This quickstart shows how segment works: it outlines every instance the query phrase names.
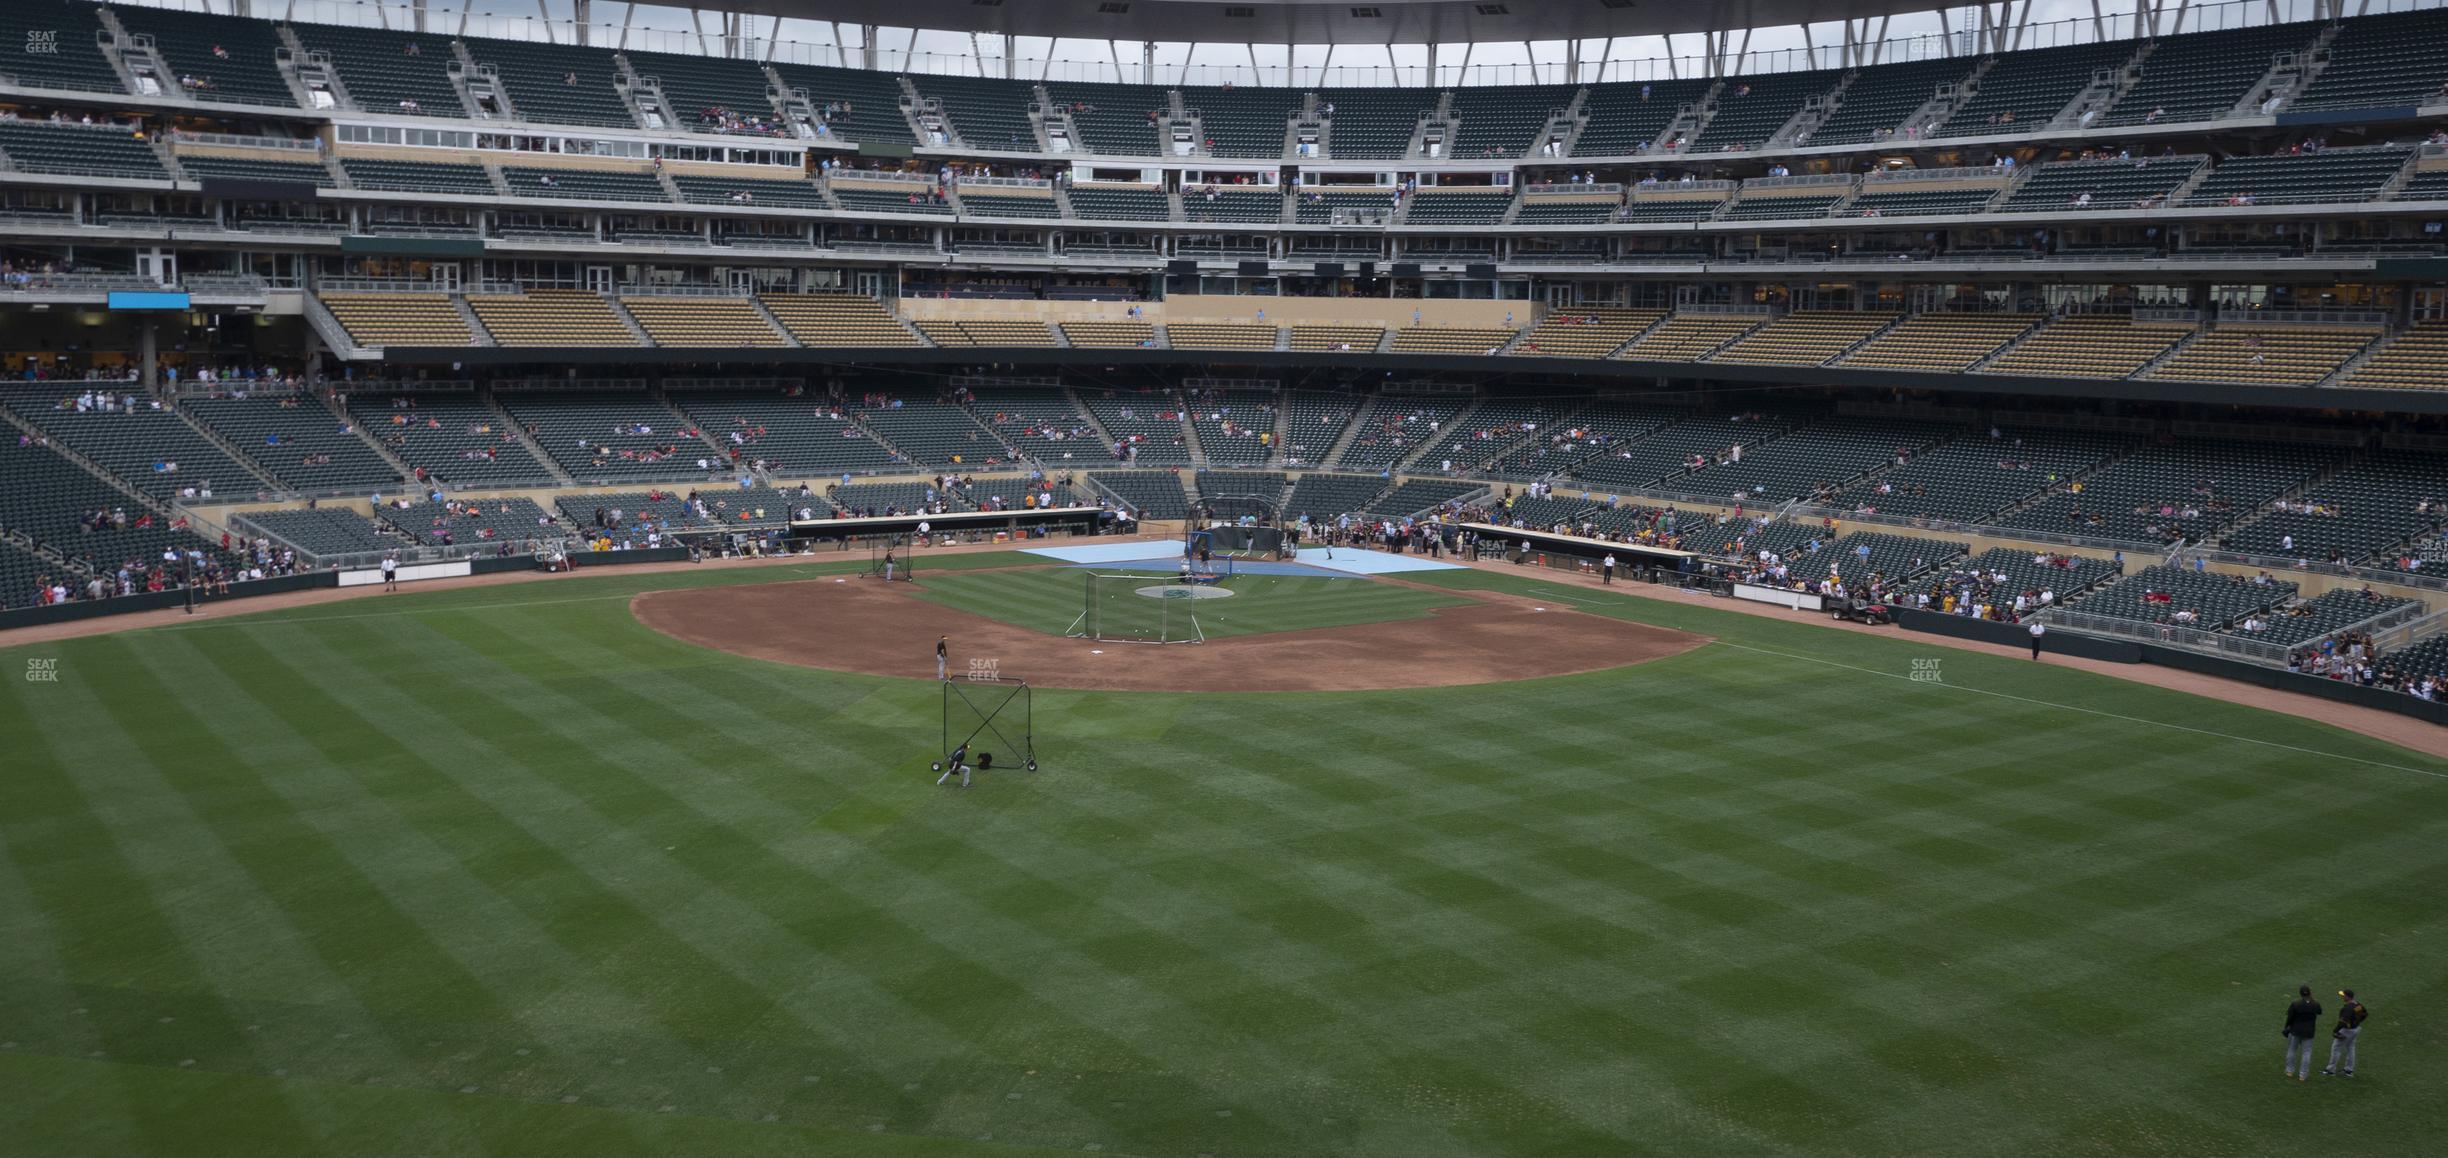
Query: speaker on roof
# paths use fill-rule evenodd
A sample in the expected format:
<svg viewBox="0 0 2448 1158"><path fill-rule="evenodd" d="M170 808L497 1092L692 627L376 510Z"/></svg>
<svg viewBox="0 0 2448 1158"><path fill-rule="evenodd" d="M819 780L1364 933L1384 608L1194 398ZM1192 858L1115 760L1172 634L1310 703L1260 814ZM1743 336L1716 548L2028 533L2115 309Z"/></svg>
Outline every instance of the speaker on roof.
<svg viewBox="0 0 2448 1158"><path fill-rule="evenodd" d="M1170 274L1184 274L1195 275L1199 269L1198 261L1192 259L1176 259L1167 261L1166 272Z"/></svg>
<svg viewBox="0 0 2448 1158"><path fill-rule="evenodd" d="M1323 279L1338 279L1344 276L1345 270L1344 264L1339 262L1321 262L1314 263L1313 272L1315 277Z"/></svg>
<svg viewBox="0 0 2448 1158"><path fill-rule="evenodd" d="M1475 279L1494 279L1497 275L1497 267L1492 263L1470 263L1465 266L1466 276Z"/></svg>
<svg viewBox="0 0 2448 1158"><path fill-rule="evenodd" d="M1421 275L1421 264L1414 262L1396 262L1391 265L1391 276L1398 277L1417 277Z"/></svg>
<svg viewBox="0 0 2448 1158"><path fill-rule="evenodd" d="M1266 277L1271 275L1270 263L1265 260L1244 260L1237 263L1237 271L1240 277Z"/></svg>

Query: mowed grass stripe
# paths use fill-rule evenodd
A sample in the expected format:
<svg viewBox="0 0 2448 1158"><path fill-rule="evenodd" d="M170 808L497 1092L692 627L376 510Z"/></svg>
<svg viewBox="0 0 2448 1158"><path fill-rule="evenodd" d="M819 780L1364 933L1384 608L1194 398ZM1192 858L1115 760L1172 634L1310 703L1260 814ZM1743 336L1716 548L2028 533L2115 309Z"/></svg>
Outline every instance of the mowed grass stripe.
<svg viewBox="0 0 2448 1158"><path fill-rule="evenodd" d="M174 1066L185 1058L210 1056L227 1065L243 1031L222 997L208 988L184 938L155 898L152 884L136 869L32 712L43 686L14 682L0 696L0 735L12 736L10 772L0 778L0 827L9 853L49 920L54 956L67 965L81 1005L62 1011L23 1011L29 1024L62 1026L49 1032L56 1041L90 1034L103 1058L114 1059L112 1124L123 1124L154 1153L175 1153L193 1138L179 1108L149 1095L130 1074L132 1066ZM222 1138L233 1144L261 1146L266 1152L298 1152L313 1145L313 1136L292 1108L276 1098Z"/></svg>
<svg viewBox="0 0 2448 1158"><path fill-rule="evenodd" d="M886 916L886 911L782 862L761 845L703 813L627 766L638 755L596 747L558 723L559 713L510 712L516 724L425 685L403 687L442 717L468 727L513 762L534 765L522 748L535 742L572 746L590 754L586 785L564 784L574 796L592 801L616 827L650 819L658 822L643 839L668 843L664 858L696 870L705 882L740 900L753 900L776 926L821 950L907 1007L930 1032L985 1046L982 1030L1000 1021L1004 1006L1036 1010L1026 1021L1052 1035L1092 1042L1098 1055L1128 1064L1134 1052L1075 1015L1054 1013L1019 981L990 973L992 957L973 957L942 947L923 931ZM555 699L553 688L584 677L561 660L528 652L490 632L458 634L459 624L435 624L465 650L450 666L481 673L493 662L487 650L496 650L528 669L533 704ZM665 712L659 706L614 702L611 711L649 729ZM892 1119L904 1128L924 1128L913 1098ZM748 897L723 887L741 878L753 883ZM1009 1078L967 1073L963 1081L1003 1081ZM566 701L552 706L592 712L604 710ZM641 729L636 752L657 747ZM817 912L827 918L811 927Z"/></svg>

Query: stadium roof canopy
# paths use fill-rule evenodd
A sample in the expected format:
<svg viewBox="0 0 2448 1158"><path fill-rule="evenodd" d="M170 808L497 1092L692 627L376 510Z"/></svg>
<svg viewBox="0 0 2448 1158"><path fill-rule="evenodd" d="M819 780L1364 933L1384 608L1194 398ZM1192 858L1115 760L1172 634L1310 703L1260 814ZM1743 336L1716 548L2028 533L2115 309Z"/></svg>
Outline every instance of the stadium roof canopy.
<svg viewBox="0 0 2448 1158"><path fill-rule="evenodd" d="M1937 8L1930 0L1417 0L872 0L711 0L698 7L793 19L989 34L1091 40L1360 45L1595 40L1862 20Z"/></svg>

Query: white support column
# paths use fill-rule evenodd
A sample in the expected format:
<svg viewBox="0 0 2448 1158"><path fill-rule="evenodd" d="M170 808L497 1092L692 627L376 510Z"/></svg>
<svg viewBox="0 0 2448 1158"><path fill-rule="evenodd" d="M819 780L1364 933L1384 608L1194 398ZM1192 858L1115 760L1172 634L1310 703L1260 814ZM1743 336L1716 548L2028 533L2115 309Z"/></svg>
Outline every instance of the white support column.
<svg viewBox="0 0 2448 1158"><path fill-rule="evenodd" d="M878 26L871 24L860 24L862 42L861 47L862 67L872 71L878 68L877 38Z"/></svg>
<svg viewBox="0 0 2448 1158"><path fill-rule="evenodd" d="M552 30L552 19L547 0L536 0L539 16L547 43L558 43Z"/></svg>
<svg viewBox="0 0 2448 1158"><path fill-rule="evenodd" d="M2022 49L2028 32L2032 24L2033 5L2032 0L2024 0L2024 4L2014 21L2009 49L2017 51ZM2011 0L2006 1L2011 7Z"/></svg>
<svg viewBox="0 0 2448 1158"><path fill-rule="evenodd" d="M419 34L425 34L428 30L428 0L413 0L412 6L414 31Z"/></svg>
<svg viewBox="0 0 2448 1158"><path fill-rule="evenodd" d="M1874 65L1882 63L1887 44L1887 36L1889 16L1882 14L1878 19L1878 30L1871 43L1869 64Z"/></svg>
<svg viewBox="0 0 2448 1158"><path fill-rule="evenodd" d="M1616 38L1610 35L1606 40L1601 61L1597 70L1596 83L1605 83L1611 66Z"/></svg>
<svg viewBox="0 0 2448 1158"><path fill-rule="evenodd" d="M583 46L591 44L591 0L573 0L574 43Z"/></svg>

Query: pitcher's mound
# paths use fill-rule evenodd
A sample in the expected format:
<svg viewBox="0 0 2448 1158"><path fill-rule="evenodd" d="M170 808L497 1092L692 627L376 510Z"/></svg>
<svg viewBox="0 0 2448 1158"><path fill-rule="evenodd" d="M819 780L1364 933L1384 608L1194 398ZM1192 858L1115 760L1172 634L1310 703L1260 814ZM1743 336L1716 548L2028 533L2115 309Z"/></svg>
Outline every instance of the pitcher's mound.
<svg viewBox="0 0 2448 1158"><path fill-rule="evenodd" d="M1436 610L1424 618L1214 639L1201 644L1160 645L1102 642L1048 635L911 597L899 584L825 580L671 590L642 594L632 601L633 613L647 626L678 639L750 657L840 671L930 679L936 675L934 644L938 636L951 637L947 675L959 677L984 660L1000 675L1044 687L1147 691L1337 691L1450 686L1503 682L1621 667L1677 654L1707 643L1706 637L1563 609L1520 597L1456 591L1477 601Z"/></svg>

